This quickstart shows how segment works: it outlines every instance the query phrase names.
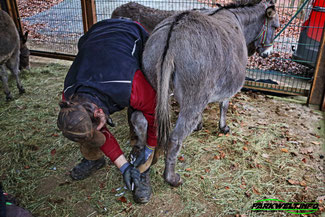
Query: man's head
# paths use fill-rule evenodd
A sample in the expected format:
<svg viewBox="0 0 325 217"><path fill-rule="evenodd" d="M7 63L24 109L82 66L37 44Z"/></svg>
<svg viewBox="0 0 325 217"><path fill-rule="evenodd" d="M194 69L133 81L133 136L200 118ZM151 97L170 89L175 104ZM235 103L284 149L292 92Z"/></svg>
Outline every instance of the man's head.
<svg viewBox="0 0 325 217"><path fill-rule="evenodd" d="M99 130L105 125L106 119L104 112L94 104L84 99L75 99L70 101L61 101L59 104L61 108L58 116L57 125L62 132L64 136L73 141L81 143L87 143L93 146L101 146L105 142L105 138Z"/></svg>
<svg viewBox="0 0 325 217"><path fill-rule="evenodd" d="M59 103L61 109L59 113L57 123L58 127L62 132L64 136L73 141L78 142L88 140L92 137L94 125L89 114L85 108L81 104L67 101L63 101Z"/></svg>

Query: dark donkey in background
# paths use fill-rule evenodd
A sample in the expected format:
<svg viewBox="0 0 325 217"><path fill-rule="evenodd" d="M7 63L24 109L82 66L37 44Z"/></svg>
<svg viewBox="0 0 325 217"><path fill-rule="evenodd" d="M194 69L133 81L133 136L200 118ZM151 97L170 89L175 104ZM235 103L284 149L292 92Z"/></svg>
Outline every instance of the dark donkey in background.
<svg viewBox="0 0 325 217"><path fill-rule="evenodd" d="M134 2L130 2L117 7L112 13L111 18L115 18L124 17L129 18L140 23L150 34L152 32L156 25L164 19L175 14L178 12L172 11L160 10L144 6L140 4Z"/></svg>
<svg viewBox="0 0 325 217"><path fill-rule="evenodd" d="M226 124L226 114L228 107L229 99L240 90L244 83L248 52L248 46L263 56L267 56L271 52L275 30L280 26L273 1L263 1L259 3L244 5L229 5L213 10L206 14L195 11L186 11L170 17L158 24L147 41L143 55L143 70L147 78L157 91L157 106L156 113L158 128L158 147L155 154L159 157L159 149L164 146L165 152L165 166L164 177L167 182L173 186L179 186L182 182L180 176L175 171L176 160L184 139L194 130L200 121L202 112L209 102L220 102L220 116L219 127L221 131L228 132L229 128ZM170 89L173 89L174 95L180 106L180 110L175 127L170 134L169 103L169 97Z"/></svg>
<svg viewBox="0 0 325 217"><path fill-rule="evenodd" d="M173 11L161 10L152 8L139 4L135 2L130 2L117 7L112 13L111 18L118 18L123 17L130 18L131 20L139 22L149 33L151 33L158 23L170 16L174 15L180 12L181 11ZM203 8L199 9L193 9L204 13L209 11L209 9Z"/></svg>
<svg viewBox="0 0 325 217"><path fill-rule="evenodd" d="M0 9L0 75L2 79L5 94L7 100L11 100L12 96L9 90L8 83L8 75L6 71L5 66L10 70L15 77L18 89L21 94L25 92L20 80L19 75L20 69L29 69L29 55L30 53L28 49L26 44L27 40L28 32L25 33L25 35L20 37L15 25L13 21L9 15L4 11Z"/></svg>

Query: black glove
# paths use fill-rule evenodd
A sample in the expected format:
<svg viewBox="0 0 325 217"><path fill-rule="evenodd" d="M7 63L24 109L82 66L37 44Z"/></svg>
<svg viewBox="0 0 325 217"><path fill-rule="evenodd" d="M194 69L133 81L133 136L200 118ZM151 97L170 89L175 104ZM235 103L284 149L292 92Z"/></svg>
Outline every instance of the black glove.
<svg viewBox="0 0 325 217"><path fill-rule="evenodd" d="M127 188L131 191L133 190L132 185L133 182L135 186L135 187L139 186L140 180L140 174L139 170L135 168L135 167L128 163L125 163L120 169L123 175L123 178Z"/></svg>

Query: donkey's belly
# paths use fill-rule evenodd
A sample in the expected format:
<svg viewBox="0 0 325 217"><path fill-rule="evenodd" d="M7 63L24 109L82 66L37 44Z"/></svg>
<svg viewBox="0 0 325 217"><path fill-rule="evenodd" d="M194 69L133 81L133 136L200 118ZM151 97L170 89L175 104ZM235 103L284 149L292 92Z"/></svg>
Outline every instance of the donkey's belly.
<svg viewBox="0 0 325 217"><path fill-rule="evenodd" d="M244 73L237 75L236 79L232 80L232 82L228 82L227 84L221 85L216 85L209 98L209 103L216 102L221 102L230 98L236 94L242 87L244 83L245 79L245 75Z"/></svg>

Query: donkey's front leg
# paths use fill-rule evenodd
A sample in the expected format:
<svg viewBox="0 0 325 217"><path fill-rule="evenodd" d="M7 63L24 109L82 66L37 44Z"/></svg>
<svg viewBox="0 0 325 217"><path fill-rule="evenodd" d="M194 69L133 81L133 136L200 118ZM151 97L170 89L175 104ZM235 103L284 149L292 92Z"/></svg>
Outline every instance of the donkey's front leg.
<svg viewBox="0 0 325 217"><path fill-rule="evenodd" d="M227 126L226 121L226 116L229 104L229 99L219 103L220 109L220 113L219 128L221 132L225 134L229 132L230 130L229 126Z"/></svg>
<svg viewBox="0 0 325 217"><path fill-rule="evenodd" d="M25 93L25 90L21 83L19 76L20 71L19 68L19 60L20 51L18 50L16 51L15 51L11 58L7 61L6 65L7 67L12 73L15 76L17 88L19 89L19 93L21 94Z"/></svg>
<svg viewBox="0 0 325 217"><path fill-rule="evenodd" d="M12 99L13 99L13 98L9 90L8 81L8 75L3 64L2 66L1 64L0 69L0 74L2 81L4 89L4 91L6 95L6 100L8 101Z"/></svg>

